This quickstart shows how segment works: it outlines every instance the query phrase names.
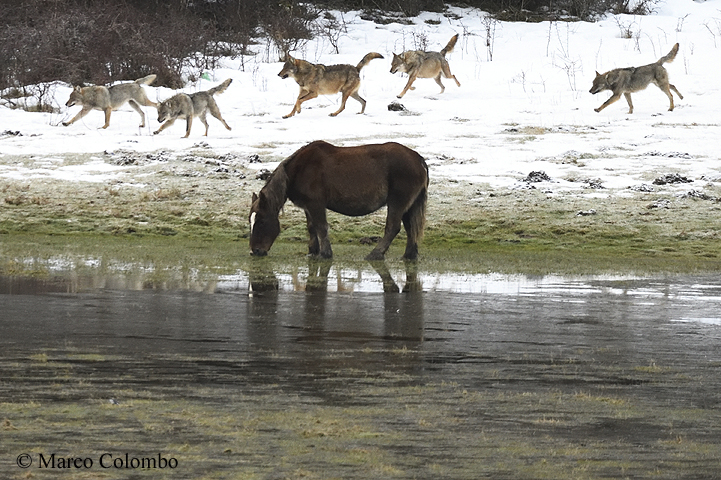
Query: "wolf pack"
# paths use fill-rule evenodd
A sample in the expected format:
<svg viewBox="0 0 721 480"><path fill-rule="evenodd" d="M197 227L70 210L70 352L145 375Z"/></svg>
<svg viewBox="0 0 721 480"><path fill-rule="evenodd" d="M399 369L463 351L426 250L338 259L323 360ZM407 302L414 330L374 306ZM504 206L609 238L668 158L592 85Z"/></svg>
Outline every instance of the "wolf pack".
<svg viewBox="0 0 721 480"><path fill-rule="evenodd" d="M153 134L159 134L179 119L186 119L185 139L189 136L194 118L198 118L205 127L204 136L208 136L207 114L211 115L221 122L228 131L232 129L223 118L214 96L224 92L232 82L231 78L210 89L190 94L179 93L159 103L150 100L141 86L153 84L157 76L153 74L128 83L105 86L74 87L66 106L81 105L81 110L69 121L62 124L68 126L81 119L92 110L104 111L105 123L101 128L108 128L112 111L117 110L126 103L141 116L140 128L145 126L145 115L141 107L156 107L158 114L158 121L161 125ZM300 113L302 104L321 95L341 94L340 107L329 116L338 116L345 108L349 97L361 104L360 114L364 114L367 102L359 94L361 80L360 71L373 60L385 58L380 53L370 52L355 66L347 64L329 65L317 64L285 54L283 66L278 76L284 79L291 78L299 85L299 93L292 110L282 118L288 118ZM595 76L589 93L594 94L611 90L611 96L599 107L593 110L599 112L620 99L622 94L629 105L628 114L634 113L631 94L643 90L653 83L669 98L669 112L674 110L672 91L682 100L682 95L674 85L669 82L668 72L663 65L674 60L679 50L677 42L668 54L653 63L638 67L617 68ZM446 89L440 78L452 79L459 88L461 83L451 72L446 55L452 52L459 38L458 33L452 37L444 48L439 51L407 50L399 54L393 53L390 74L408 74L407 83L397 97L401 98L410 90L414 90L414 82L418 79L434 79L440 88L441 95Z"/></svg>

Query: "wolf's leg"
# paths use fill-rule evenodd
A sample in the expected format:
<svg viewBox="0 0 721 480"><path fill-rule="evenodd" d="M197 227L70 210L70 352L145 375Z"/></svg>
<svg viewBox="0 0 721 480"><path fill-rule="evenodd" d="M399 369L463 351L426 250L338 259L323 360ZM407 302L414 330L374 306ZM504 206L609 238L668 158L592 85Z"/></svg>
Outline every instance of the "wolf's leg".
<svg viewBox="0 0 721 480"><path fill-rule="evenodd" d="M292 116L296 113L300 113L301 109L301 104L306 101L317 97L319 93L315 92L307 92L301 91L301 92L291 113L282 118L288 118Z"/></svg>
<svg viewBox="0 0 721 480"><path fill-rule="evenodd" d="M331 113L330 116L335 117L345 109L346 103L349 96L349 94L346 90L346 92L342 92L342 97L341 104L339 108L336 112Z"/></svg>
<svg viewBox="0 0 721 480"><path fill-rule="evenodd" d="M204 136L208 137L207 136L208 134L208 130L209 126L206 117L206 111L203 111L198 117L205 127L205 132Z"/></svg>
<svg viewBox="0 0 721 480"><path fill-rule="evenodd" d="M142 89L141 90L139 97L139 98L135 100L141 105L145 106L149 106L156 107L157 109L158 104L150 100Z"/></svg>
<svg viewBox="0 0 721 480"><path fill-rule="evenodd" d="M232 130L231 128L222 117L221 113L216 103L212 102L214 103L209 104L209 111L213 117L217 119L224 125L227 130Z"/></svg>
<svg viewBox="0 0 721 480"><path fill-rule="evenodd" d="M171 117L171 118L161 125L158 130L152 133L155 134L153 135L158 134L164 130L169 127L174 123L176 119L175 117Z"/></svg>
<svg viewBox="0 0 721 480"><path fill-rule="evenodd" d="M434 79L435 81L441 88L440 94L444 93L445 89L445 88L441 81L441 72L439 72L439 73Z"/></svg>
<svg viewBox="0 0 721 480"><path fill-rule="evenodd" d="M137 112L138 112L141 117L141 121L140 128L145 127L145 115L140 106L136 101L131 99L127 103Z"/></svg>
<svg viewBox="0 0 721 480"><path fill-rule="evenodd" d="M74 123L82 118L93 109L91 108L83 108L79 113L68 122L63 122L63 126L68 126Z"/></svg>
<svg viewBox="0 0 721 480"><path fill-rule="evenodd" d="M610 98L599 107L593 110L597 111L595 112L599 112L606 108L606 107L619 100L621 96L621 93L616 94L614 93Z"/></svg>
<svg viewBox="0 0 721 480"><path fill-rule="evenodd" d="M631 94L629 92L625 92L624 95L625 98L629 106L629 110L628 113L631 114L633 113L633 106L631 98Z"/></svg>
<svg viewBox="0 0 721 480"><path fill-rule="evenodd" d="M659 87L667 96L669 100L670 104L668 111L673 111L674 109L674 104L673 97L670 91L668 85L665 89L661 87Z"/></svg>
<svg viewBox="0 0 721 480"><path fill-rule="evenodd" d="M193 115L191 114L186 117L186 133L183 138L188 138L190 133L193 119ZM207 122L204 122L206 126L206 137L207 135Z"/></svg>
<svg viewBox="0 0 721 480"><path fill-rule="evenodd" d="M350 96L359 102L361 103L362 108L359 114L363 114L365 110L366 105L366 101L361 97L360 96L357 91Z"/></svg>
<svg viewBox="0 0 721 480"><path fill-rule="evenodd" d="M414 89L414 87L412 87L413 82L415 81L416 77L415 75L410 75L408 81L406 85L402 91L397 97L398 98L402 98L406 93L409 89Z"/></svg>
<svg viewBox="0 0 721 480"><path fill-rule="evenodd" d="M670 84L669 85L670 89L674 91L679 97L681 99L685 98L683 96L677 89L674 85Z"/></svg>
<svg viewBox="0 0 721 480"><path fill-rule="evenodd" d="M445 78L452 79L453 79L459 88L461 85L455 76L451 73L450 68L447 62L444 62L442 66L442 72L445 77Z"/></svg>
<svg viewBox="0 0 721 480"><path fill-rule="evenodd" d="M106 129L109 127L110 118L112 110L112 107L108 107L104 109L105 119L105 124L101 127L99 128Z"/></svg>

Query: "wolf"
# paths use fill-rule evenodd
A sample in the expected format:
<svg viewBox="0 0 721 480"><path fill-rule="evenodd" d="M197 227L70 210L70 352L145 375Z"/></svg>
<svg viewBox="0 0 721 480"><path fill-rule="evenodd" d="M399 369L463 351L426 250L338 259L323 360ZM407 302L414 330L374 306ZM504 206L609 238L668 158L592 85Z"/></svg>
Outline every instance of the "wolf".
<svg viewBox="0 0 721 480"><path fill-rule="evenodd" d="M674 101L670 90L674 91L680 99L684 98L675 86L669 83L668 73L662 64L675 60L680 45L676 43L668 54L662 57L654 63L639 67L618 68L602 74L597 73L589 93L595 94L605 90L612 90L612 96L599 107L594 109L598 113L624 95L629 107L629 114L633 114L633 106L630 94L647 88L650 83L654 83L666 94L670 102L669 112L674 110Z"/></svg>
<svg viewBox="0 0 721 480"><path fill-rule="evenodd" d="M352 97L360 103L362 107L359 113L363 114L367 103L358 93L360 86L360 71L372 60L377 58L381 59L385 58L381 54L374 52L370 52L355 66L346 64L330 65L315 64L286 55L286 60L278 75L283 79L291 77L298 83L300 90L297 100L291 112L282 118L289 118L301 111L301 104L306 101L315 98L319 95L328 95L338 93L342 94L341 104L338 110L329 115L334 117L344 110L348 97Z"/></svg>
<svg viewBox="0 0 721 480"><path fill-rule="evenodd" d="M455 34L450 40L446 46L439 52L429 52L417 50L406 51L399 55L393 53L393 58L390 71L393 75L398 72L407 73L409 77L407 84L397 98L402 98L410 88L410 90L416 89L412 85L417 78L433 78L441 88L441 93L445 92L445 88L441 81L441 76L454 80L458 87L462 86L451 72L448 62L444 56L453 51L459 35Z"/></svg>
<svg viewBox="0 0 721 480"><path fill-rule="evenodd" d="M156 75L152 74L145 77L138 79L133 82L117 84L109 87L102 86L74 87L66 106L71 107L77 104L82 106L81 111L68 122L63 122L63 126L68 126L82 118L93 109L105 111L105 123L101 128L108 128L112 111L117 109L127 102L141 117L141 128L145 126L145 115L140 106L150 106L157 107L156 103L149 100L141 85L149 85L155 80Z"/></svg>
<svg viewBox="0 0 721 480"><path fill-rule="evenodd" d="M158 134L170 126L179 118L186 118L186 135L182 138L186 138L190 135L193 117L196 115L205 126L205 136L208 136L208 124L206 118L208 112L222 123L228 131L232 129L222 117L218 106L213 96L224 92L228 87L233 79L228 79L219 85L206 91L203 91L190 94L180 93L160 103L157 108L158 112L158 122L162 124L154 134Z"/></svg>

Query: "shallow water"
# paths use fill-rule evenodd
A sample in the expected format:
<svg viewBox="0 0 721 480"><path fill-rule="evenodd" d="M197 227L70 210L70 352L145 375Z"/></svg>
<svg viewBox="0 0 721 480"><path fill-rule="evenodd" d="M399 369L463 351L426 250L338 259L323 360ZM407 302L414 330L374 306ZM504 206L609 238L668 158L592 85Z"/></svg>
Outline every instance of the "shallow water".
<svg viewBox="0 0 721 480"><path fill-rule="evenodd" d="M146 279L104 274L0 278L0 414L13 428L0 448L2 467L19 476L23 471L13 464L19 452L78 451L72 436L99 434L88 456L107 449L107 432L88 432L74 420L65 425L58 417L96 414L114 406L153 410L158 402L181 402L183 412L199 409L204 420L235 406L236 433L217 438L217 427L186 419L179 431L153 436L143 422L134 421L113 448L150 453L160 451L182 459L172 478L208 478L219 472L258 478L314 477L361 478L372 470L378 478L467 478L565 478L557 472L576 472L573 478L622 478L654 472L658 478L716 478L721 454L721 283L717 276L657 278L608 277L584 278L428 274L414 269L391 271L382 263L355 270L336 269L327 262L290 272L244 272L162 288ZM332 430L346 422L376 433L352 436ZM52 405L81 405L96 413L57 413ZM193 457L177 446L188 442L213 446ZM309 410L325 429L318 438L303 420ZM383 459L382 467L355 457L359 448ZM225 448L253 457L246 462L217 455ZM33 402L35 414L15 413L11 405ZM260 419L268 424L247 434L249 424ZM288 412L274 421L267 419L269 410ZM40 421L46 426L39 431L21 425ZM326 437L335 443L318 453ZM33 473L41 477L48 471L33 466Z"/></svg>

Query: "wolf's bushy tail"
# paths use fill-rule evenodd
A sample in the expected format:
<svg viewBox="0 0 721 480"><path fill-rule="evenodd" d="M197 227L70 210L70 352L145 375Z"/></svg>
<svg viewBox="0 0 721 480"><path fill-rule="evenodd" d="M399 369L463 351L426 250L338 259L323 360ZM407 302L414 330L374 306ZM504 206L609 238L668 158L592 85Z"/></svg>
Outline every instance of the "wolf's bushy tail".
<svg viewBox="0 0 721 480"><path fill-rule="evenodd" d="M220 94L224 92L228 87L232 81L233 80L229 78L219 85L208 90L208 93L211 95Z"/></svg>
<svg viewBox="0 0 721 480"><path fill-rule="evenodd" d="M675 58L678 52L679 48L679 43L676 43L668 54L663 57L662 57L656 62L660 65L661 65L668 62L672 62Z"/></svg>
<svg viewBox="0 0 721 480"><path fill-rule="evenodd" d="M448 43L440 52L440 53L444 56L448 53L452 52L457 42L459 35L457 34L452 37Z"/></svg>
<svg viewBox="0 0 721 480"><path fill-rule="evenodd" d="M378 58L382 59L384 58L380 53L374 52L370 52L364 56L362 60L358 63L356 67L359 71L364 67L372 60Z"/></svg>
<svg viewBox="0 0 721 480"><path fill-rule="evenodd" d="M153 74L152 74L145 77L135 80L134 84L135 83L140 84L149 85L156 79L157 75Z"/></svg>

